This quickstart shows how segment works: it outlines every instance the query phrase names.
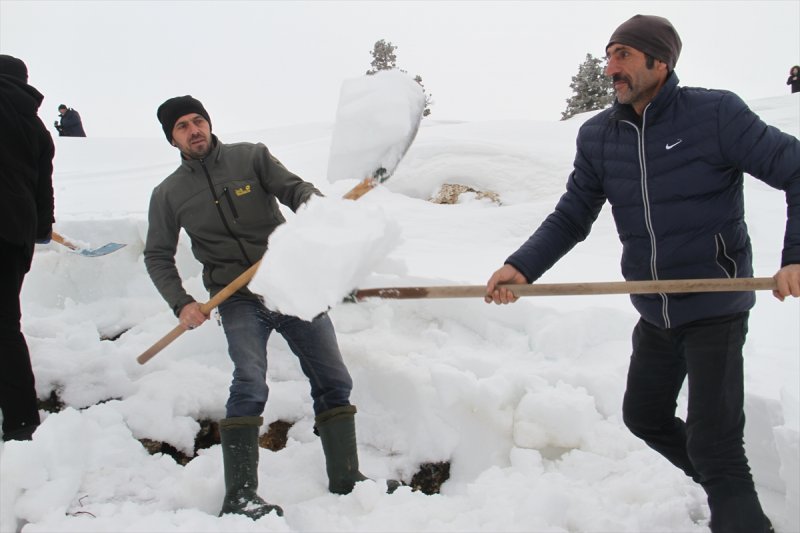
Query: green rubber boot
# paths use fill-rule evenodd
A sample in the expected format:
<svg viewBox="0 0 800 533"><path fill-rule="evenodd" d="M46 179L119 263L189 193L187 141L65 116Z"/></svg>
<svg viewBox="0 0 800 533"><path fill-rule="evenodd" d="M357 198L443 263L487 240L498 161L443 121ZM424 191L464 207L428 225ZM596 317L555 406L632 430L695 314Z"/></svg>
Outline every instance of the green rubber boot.
<svg viewBox="0 0 800 533"><path fill-rule="evenodd" d="M356 410L356 406L348 405L331 409L316 416L315 425L321 439L326 462L326 468L329 481L329 491L336 494L348 494L353 490L355 483L369 479L360 472L357 451L354 417ZM393 480L387 480L387 492L391 493L400 486L400 482Z"/></svg>
<svg viewBox="0 0 800 533"><path fill-rule="evenodd" d="M278 506L267 503L257 494L258 482L258 462L259 458L258 431L264 420L260 417L235 417L219 420L223 458L226 493L219 516L226 514L242 514L255 520L274 510L278 516L283 516L283 510Z"/></svg>

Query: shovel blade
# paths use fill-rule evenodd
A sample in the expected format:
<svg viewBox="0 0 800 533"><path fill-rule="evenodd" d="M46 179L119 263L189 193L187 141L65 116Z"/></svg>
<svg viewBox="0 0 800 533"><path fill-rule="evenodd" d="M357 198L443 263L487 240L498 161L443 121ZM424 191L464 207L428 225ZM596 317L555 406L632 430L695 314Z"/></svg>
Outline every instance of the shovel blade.
<svg viewBox="0 0 800 533"><path fill-rule="evenodd" d="M74 253L88 257L97 257L106 255L116 251L125 246L125 244L113 243L114 242L106 244L98 248L92 249L82 248L81 246L77 245L57 232L53 231L51 234L51 239L56 242L64 246Z"/></svg>
<svg viewBox="0 0 800 533"><path fill-rule="evenodd" d="M82 256L89 257L97 257L106 255L114 252L126 246L125 244L115 243L112 242L104 245L98 248L92 249L79 249L74 251Z"/></svg>
<svg viewBox="0 0 800 533"><path fill-rule="evenodd" d="M418 131L426 103L424 91L418 82L405 73L393 70L380 72L346 80L342 85L338 109L332 137L327 176L331 183L339 180L371 178L381 184L390 177L412 143Z"/></svg>

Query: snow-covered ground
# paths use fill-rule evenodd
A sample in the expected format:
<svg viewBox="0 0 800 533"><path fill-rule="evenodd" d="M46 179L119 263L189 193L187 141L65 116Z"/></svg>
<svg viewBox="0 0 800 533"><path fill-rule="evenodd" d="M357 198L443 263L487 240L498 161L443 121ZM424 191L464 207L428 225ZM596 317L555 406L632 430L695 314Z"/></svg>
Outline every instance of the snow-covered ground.
<svg viewBox="0 0 800 533"><path fill-rule="evenodd" d="M485 305L482 300L384 300L334 306L331 312L344 356L352 373L362 471L379 481L362 483L347 497L328 493L321 445L312 432L313 417L307 382L283 339L270 338L269 396L264 425L280 419L293 423L285 449L261 452L259 494L284 508L285 517L269 515L256 522L237 516L217 517L223 494L221 447L205 448L184 467L165 454L150 455L137 439L155 439L191 454L200 420L223 418L231 369L221 328L213 320L180 338L144 366L135 358L178 323L149 281L141 258L150 190L178 165L178 155L155 127L153 139L57 138L55 185L58 232L91 247L114 241L128 245L104 258L85 258L53 243L38 248L23 290L23 321L41 399L56 391L67 407L45 417L32 442L0 444L0 530L34 532L73 531L436 531L707 532L708 509L701 489L625 430L620 412L635 314L626 296L524 298L512 306ZM401 241L362 286L483 284L553 208L570 170L580 116L566 122L441 123L426 118L415 141L390 180L357 201L401 229ZM779 532L800 532L799 410L800 386L800 302L778 302L768 293L759 293L746 346L746 445L762 502ZM214 121L215 131L223 142L262 141L290 169L314 183L329 197L340 197L362 177L331 182L326 179L333 124L325 123L235 134ZM590 236L542 278L542 282L618 281L620 246L607 207ZM757 276L771 276L778 269L785 218L784 195L750 178L745 191ZM410 479L422 463L450 462L450 478L434 496L404 488L386 496L381 478ZM800 137L800 98L789 95L749 102L766 121ZM501 205L466 194L456 206L427 202L444 182L498 192ZM202 302L208 299L184 235L176 258L187 288Z"/></svg>

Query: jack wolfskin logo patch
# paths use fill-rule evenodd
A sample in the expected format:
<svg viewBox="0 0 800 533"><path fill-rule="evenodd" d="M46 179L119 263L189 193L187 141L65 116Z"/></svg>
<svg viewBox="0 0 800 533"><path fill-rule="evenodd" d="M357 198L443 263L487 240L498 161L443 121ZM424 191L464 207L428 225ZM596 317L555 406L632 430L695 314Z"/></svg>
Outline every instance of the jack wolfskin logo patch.
<svg viewBox="0 0 800 533"><path fill-rule="evenodd" d="M238 196L242 196L250 193L251 191L251 185L246 185L245 187L241 187L234 190L235 194Z"/></svg>

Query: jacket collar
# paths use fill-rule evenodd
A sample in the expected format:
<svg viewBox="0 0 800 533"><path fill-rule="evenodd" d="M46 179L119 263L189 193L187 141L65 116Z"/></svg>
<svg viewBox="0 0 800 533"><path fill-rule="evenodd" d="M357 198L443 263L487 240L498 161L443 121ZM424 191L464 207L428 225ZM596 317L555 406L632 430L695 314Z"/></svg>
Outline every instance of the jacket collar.
<svg viewBox="0 0 800 533"><path fill-rule="evenodd" d="M192 159L188 159L181 154L181 166L191 171L193 171L198 168L202 162L215 162L219 160L221 156L221 149L222 143L219 142L217 136L211 133L212 143L212 147L207 156L202 160Z"/></svg>
<svg viewBox="0 0 800 533"><path fill-rule="evenodd" d="M13 76L0 74L0 90L11 99L19 112L26 116L32 116L36 114L42 102L44 97L37 89Z"/></svg>

